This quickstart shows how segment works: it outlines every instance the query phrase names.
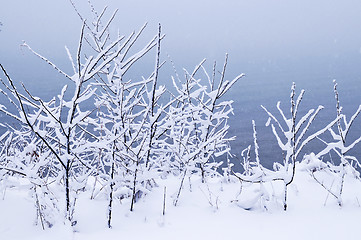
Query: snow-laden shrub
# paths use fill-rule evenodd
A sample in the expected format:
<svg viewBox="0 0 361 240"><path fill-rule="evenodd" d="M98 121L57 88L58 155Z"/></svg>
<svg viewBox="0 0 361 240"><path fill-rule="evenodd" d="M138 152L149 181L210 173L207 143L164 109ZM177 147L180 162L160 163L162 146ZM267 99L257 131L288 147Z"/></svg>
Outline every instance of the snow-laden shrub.
<svg viewBox="0 0 361 240"><path fill-rule="evenodd" d="M320 138L317 138L325 144L324 150L319 151L317 154L312 153L304 157L303 163L303 167L309 171L312 178L337 200L339 206L343 206L342 196L346 177L360 179L360 174L357 169L361 167L359 160L354 156L350 155L349 152L353 147L361 141L361 136L354 140L350 143L346 144L347 137L353 123L361 111L361 104L358 108L347 122L346 115L341 115L342 109L340 104L336 81L334 79L334 90L336 102L337 124L332 128L327 128L331 136L331 140L327 141ZM331 154L335 154L338 163L334 163L331 158L329 161L325 162ZM325 179L330 179L329 175L333 181L325 183ZM322 176L324 173L328 177Z"/></svg>
<svg viewBox="0 0 361 240"><path fill-rule="evenodd" d="M57 173L57 167L47 149L39 140L35 138L31 131L26 134L22 132L16 131L12 132L8 131L1 137L2 149L0 166L2 174L0 181L5 195L6 188L15 187L20 187L20 185L15 184L11 184L11 179L22 177L23 180L22 189L27 189L31 198L34 202L37 217L35 223L41 225L43 229L53 226L59 219L60 213L59 197L56 193L55 195L53 187L57 184L58 171Z"/></svg>
<svg viewBox="0 0 361 240"><path fill-rule="evenodd" d="M230 81L225 79L227 57L218 81L216 81L216 65L214 65L212 78L207 74L202 65L204 61L198 65L192 74L186 73L186 81L177 83L173 82L174 91L158 84L158 73L165 62L161 62L161 42L163 38L160 24L157 34L142 48L136 49L136 45L146 26L126 37L120 35L112 36L110 26L114 21L117 10L106 19L106 8L99 14L89 1L92 15L89 19L85 18L76 7L74 2L70 1L82 22L78 47L75 55L66 49L73 72L68 73L35 51L25 41L22 45L68 80L71 86L64 85L58 95L47 101L35 96L23 85L22 91L17 88L15 83L1 64L1 68L6 80L0 79L5 88L1 92L16 111L9 110L5 105L0 105L0 111L14 118L19 124L19 128L14 129L9 125L1 125L9 130L0 140L2 154L0 159L2 180L6 181L7 176L14 175L29 179L34 185L29 191L36 204L39 219L43 227L51 227L54 223L45 217L59 215L72 225L78 223L74 216L78 195L89 189L88 182L93 181L90 197L108 196L108 226L111 227L114 199L129 199L131 212L136 201L157 186L156 179L172 174L189 177L198 173L205 183L207 176L218 175L217 169L220 164L214 159L225 154L229 154L230 148L228 142L234 138L227 137L228 127L227 118L232 112L232 101L220 101L225 93L243 76L242 74ZM155 48L155 58L154 69L147 77L133 78L126 75L143 56L150 53ZM204 69L206 84L195 76L199 69ZM45 191L49 187L56 189L53 195ZM19 140L18 144L13 143L13 132Z"/></svg>
<svg viewBox="0 0 361 240"><path fill-rule="evenodd" d="M225 79L225 74L228 58L227 54L224 65L218 81L215 79L216 75L215 69L216 65L214 65L212 77L210 77L203 66L204 60L196 67L192 73L185 72L185 82L178 78L172 78L174 87L177 95L174 96L175 104L170 107L165 118L163 128L169 130L165 132L167 139L164 143L165 148L169 151L169 156L171 160L171 166L181 177L181 181L179 189L174 200L174 205L177 205L183 184L184 180L187 176L190 178L192 174L200 174L204 183L208 176L219 175L217 169L222 163L215 161L216 158L230 153L229 141L231 141L235 138L227 137L229 126L227 122L229 115L233 113L232 101L222 101L221 97L244 75L242 74L229 81ZM195 77L202 68L206 80L198 79Z"/></svg>
<svg viewBox="0 0 361 240"><path fill-rule="evenodd" d="M269 117L266 126L270 126L278 144L283 153L284 158L282 163L275 162L272 170L267 169L261 165L258 154L258 147L255 127L255 123L253 122L256 161L250 161L250 147L247 148L247 156L244 161L243 165L245 170L243 174L237 173L234 174L241 182L256 183L261 185L266 182L280 181L284 182L283 207L285 211L287 208L287 194L288 186L293 182L296 171L296 163L303 148L311 141L318 138L333 126L345 116L339 113L335 120L331 121L328 125L312 134L306 135L311 125L320 111L324 108L320 105L316 110L311 109L304 115L300 118L298 118L298 111L305 91L303 89L296 100L295 84L293 83L291 90L290 101L290 112L288 118L280 106L280 102L277 103L277 108L282 121L278 120L275 115L270 112L263 106L262 107ZM263 198L265 194L261 194L259 198Z"/></svg>
<svg viewBox="0 0 361 240"><path fill-rule="evenodd" d="M83 23L75 61L67 48L66 49L74 72L69 74L62 70L53 63L33 50L24 42L22 46L27 48L33 53L51 66L72 83L72 89L65 85L59 95L47 101L32 95L23 84L25 94L21 93L15 86L13 81L2 66L1 66L8 83L2 82L8 92L3 91L17 111L13 113L7 110L6 106L0 105L1 111L16 119L21 125L20 135L29 133L33 134L35 142L44 146L44 155L53 162L57 169L56 177L61 179L59 183L64 186L65 202L65 213L66 219L74 224L73 215L77 195L82 188L86 181L86 177L94 173L93 168L100 166L95 160L98 153L94 148L94 144L99 143L101 135L92 130L98 126L98 122L89 106L91 106L97 89L96 82L101 82L103 76L114 74L112 66L122 63L121 70L126 71L140 58L156 44L152 43L145 49L135 55L125 58L130 47L134 42L134 33L127 39L121 35L112 40L109 31L109 25L114 19L115 12L103 26L102 19L105 10L98 15L93 8L93 14L97 17L95 21L87 21L79 15ZM118 59L124 59L123 63ZM139 36L140 32L135 38Z"/></svg>

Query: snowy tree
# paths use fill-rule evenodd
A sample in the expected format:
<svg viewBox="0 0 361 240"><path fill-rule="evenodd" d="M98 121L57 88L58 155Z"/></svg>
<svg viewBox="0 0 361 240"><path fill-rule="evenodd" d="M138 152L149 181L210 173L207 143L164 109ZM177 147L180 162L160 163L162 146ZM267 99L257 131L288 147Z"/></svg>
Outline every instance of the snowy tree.
<svg viewBox="0 0 361 240"><path fill-rule="evenodd" d="M103 36L101 35L94 35L86 21L84 21L82 26L78 48L76 55L76 61L74 61L68 49L66 48L74 72L71 75L67 74L50 61L33 50L24 42L22 46L26 47L37 56L47 63L66 78L73 86L73 92L70 97L65 97L69 87L65 85L58 96L49 101L45 101L39 98L34 96L23 86L27 96L18 91L13 81L2 66L1 67L7 78L8 84L3 81L6 89L9 92L8 96L16 100L10 102L17 108L18 113L12 113L7 110L5 106L1 106L1 111L13 117L23 125L24 131L33 132L38 139L46 146L51 156L56 160L56 164L63 170L59 173L62 177L62 182L65 186L66 218L71 221L76 198L76 192L81 189L86 180L79 175L84 173L83 169L91 169L89 161L92 157L92 142L97 141L98 137L91 130L91 125L96 122L93 118L92 114L93 110L86 108L93 97L96 90L93 84L90 84L98 74L109 73L109 65L120 55L122 51L127 50L123 36L118 36L112 43L107 36L100 46L99 45L93 46L93 54L89 53L83 57L82 51L85 40L90 45L88 36L95 38ZM106 29L98 30L106 36ZM128 59L128 64L132 64L135 59ZM82 183L78 186L78 182Z"/></svg>
<svg viewBox="0 0 361 240"><path fill-rule="evenodd" d="M268 126L271 121L275 122L271 124L272 131L276 139L279 146L284 153L284 157L283 164L275 164L274 170L278 172L278 177L283 179L285 187L283 204L286 211L287 207L287 190L289 185L293 182L296 170L296 162L300 153L305 146L312 140L324 133L338 121L339 117L320 130L310 135L304 139L305 135L316 117L323 106L319 106L316 110L312 109L310 110L298 120L297 117L299 106L302 100L305 91L303 89L297 98L295 100L296 95L295 88L296 86L294 82L292 85L290 99L291 106L290 111L290 117L288 119L280 107L280 102L277 103L277 108L287 128L284 128L274 115L268 111L265 107L262 106L269 118L266 124ZM278 127L279 131L282 135L277 132L276 127ZM281 136L285 139L286 140L282 140Z"/></svg>
<svg viewBox="0 0 361 240"><path fill-rule="evenodd" d="M63 86L58 95L49 100L45 100L32 94L23 83L21 90L2 65L0 65L5 79L0 79L4 87L0 91L8 101L8 105L0 105L0 111L18 121L18 126L0 125L8 130L0 138L0 171L1 181L13 176L19 176L29 181L29 188L37 213L37 221L44 227L51 227L59 216L71 225L77 224L74 213L79 193L87 189L88 180L95 178L91 199L103 192L108 196L108 227L111 228L113 199L129 198L130 204L130 212L134 210L135 202L157 185L155 180L160 177L164 178L170 173L179 174L184 177L197 173L205 183L208 176L219 175L217 169L221 163L215 159L230 152L229 142L235 138L227 136L229 127L227 119L233 113L232 102L221 99L244 74L229 81L224 78L228 59L228 54L217 82L216 77L216 63L211 78L203 67L203 60L191 74L185 71L185 83L177 76L178 84L173 77L174 92L159 84L159 70L165 62L161 62L161 42L164 37L159 24L158 34L138 51L135 47L146 26L126 37L119 34L113 39L110 28L118 11L116 9L105 22L107 7L99 14L90 2L92 17L91 22L79 12L74 2L70 1L82 22L78 47L75 54L65 47L72 69L70 74L63 70L51 61L34 50L25 42L21 45L49 65L70 83ZM148 53L155 48L155 61L153 71L141 78L130 78L127 74L143 56ZM196 79L196 75L202 69L207 80ZM176 201L179 199L180 189Z"/></svg>
<svg viewBox="0 0 361 240"><path fill-rule="evenodd" d="M182 82L177 75L177 79L173 78L173 84L176 90L176 105L170 108L166 122L165 127L171 130L166 134L170 141L167 141L167 149L171 150L171 159L173 159L173 167L182 175L179 190L173 204L176 205L178 201L185 177L197 172L201 174L204 183L208 174L217 174L216 170L221 163L215 161L216 157L229 153L230 150L228 142L235 139L227 136L229 126L227 122L229 114L233 113L232 101L224 101L220 102L221 97L244 75L242 73L231 81L225 80L225 72L229 55L226 55L225 63L218 83L216 81L216 64L214 65L212 78L209 76L203 66L204 60L197 66L191 74L185 71L185 82ZM194 77L201 68L207 78L206 84L200 79Z"/></svg>
<svg viewBox="0 0 361 240"><path fill-rule="evenodd" d="M324 108L320 105L316 110L311 109L298 120L297 116L300 104L302 100L305 91L303 89L296 100L295 83L292 84L290 99L290 116L288 119L280 106L280 102L277 103L277 108L283 121L279 121L276 117L263 106L261 106L265 111L269 117L266 126L270 125L277 142L283 153L284 158L283 163L275 162L272 170L265 169L260 163L257 151L256 154L256 159L255 163L251 163L248 159L245 163L246 168L245 174L235 174L241 181L253 183L260 183L272 181L283 181L284 185L283 206L285 211L287 208L287 193L288 187L293 181L295 176L297 159L303 148L310 142L331 128L343 115L339 116L325 127L318 131L305 137L311 125L318 114ZM255 146L256 152L258 147L255 140ZM253 165L251 168L248 166Z"/></svg>
<svg viewBox="0 0 361 240"><path fill-rule="evenodd" d="M136 197L140 194L139 183L146 184L140 177L142 171L146 168L140 164L150 165L151 150L155 136L157 118L155 115L159 98L164 91L163 86L158 91L157 86L158 71L160 67L159 59L160 53L160 42L163 38L159 26L159 33L155 36L141 49L132 54L134 46L146 27L146 23L138 32L134 32L117 43L117 55L107 65L107 71L98 72L94 77L95 81L91 84L100 91L96 94L95 105L97 112L97 119L94 123L94 130L97 134L97 142L92 146L96 161L93 167L93 173L96 177L96 184L99 180L103 186L107 186L109 196L108 215L108 227L111 227L111 223L113 200L116 191L126 193L118 196L122 198L131 196L132 200L130 209L133 210ZM99 53L103 52L105 44L111 37L109 28L115 17L117 9L103 26L102 21L106 8L99 14L92 8L94 20L87 28L91 30L86 39L92 49ZM126 74L133 65L152 49L157 46L155 70L149 77L138 80L129 79ZM73 3L75 9L82 20L84 19Z"/></svg>
<svg viewBox="0 0 361 240"><path fill-rule="evenodd" d="M4 184L5 192L7 187L13 187L13 185L9 185L9 181L8 178L17 176L27 180L27 184L26 187L33 199L37 218L36 223L40 223L43 229L50 227L58 220L59 214L58 197L51 189L54 184L53 176L57 173L58 169L49 158L49 152L39 139L36 138L32 132L17 131L16 129L11 129L14 131L6 131L1 137L0 145L1 149L0 158L0 171L1 176L0 181Z"/></svg>
<svg viewBox="0 0 361 240"><path fill-rule="evenodd" d="M359 180L360 174L357 170L357 168L361 167L359 160L354 156L348 154L350 150L354 148L361 140L361 136L349 143L349 142L347 137L353 123L361 111L361 104L356 111L347 122L346 115L341 114L342 110L339 99L339 93L337 89L337 83L334 79L334 91L336 103L337 125L333 128L328 128L332 140L328 141L318 138L325 144L325 148L317 154L312 153L306 156L303 162L306 166L314 180L322 186L329 193L336 198L339 206L343 206L342 196L346 174ZM330 154L334 152L339 159L339 165L335 165L332 160L325 163L320 160L325 158L332 155ZM329 175L333 175L333 182L327 184L321 178L315 175L325 172Z"/></svg>

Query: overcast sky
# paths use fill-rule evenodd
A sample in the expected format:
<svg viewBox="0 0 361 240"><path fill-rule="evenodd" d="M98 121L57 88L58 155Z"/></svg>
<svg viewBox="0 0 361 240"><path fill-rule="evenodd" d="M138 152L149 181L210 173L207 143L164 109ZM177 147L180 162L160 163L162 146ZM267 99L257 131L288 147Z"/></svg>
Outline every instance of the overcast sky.
<svg viewBox="0 0 361 240"><path fill-rule="evenodd" d="M131 0L126 1L114 0L92 0L99 12L105 5L109 5L109 14L117 7L119 11L115 24L123 34L128 35L131 31L139 29L145 22L149 23L143 38L148 39L157 32L157 23L161 23L166 37L162 45L164 59L168 53L178 66L191 68L205 58L211 62L215 60L222 61L226 52L230 54L230 71L236 73L245 72L250 79L260 72L282 73L290 76L310 71L314 74L317 69L323 77L340 78L340 72L346 72L361 68L361 46L361 0L305 0L301 1L291 0L184 0L180 1L162 0ZM3 24L0 34L0 62L15 74L34 75L34 71L30 71L25 68L37 62L26 50L19 47L23 39L36 50L55 62L61 64L67 60L64 45L75 51L78 40L81 23L68 0L14 0L2 2L0 10L0 20ZM86 0L74 0L80 11L84 14L90 13ZM40 67L35 70L43 73L45 67Z"/></svg>
<svg viewBox="0 0 361 240"><path fill-rule="evenodd" d="M236 135L241 142L235 142L236 149L250 144L251 134L250 120L255 119L260 125L259 132L264 128L265 116L259 105L272 106L279 100L288 101L290 85L293 81L306 90L305 105L314 107L320 104L327 106L325 111L335 114L332 80L337 78L345 111L354 111L360 102L361 84L361 0L194 0L127 0L93 0L95 7L100 11L105 5L109 5L109 14L116 8L120 9L114 25L125 35L140 28L145 22L149 23L143 38L145 42L157 33L157 26L160 22L166 37L162 43L162 58L166 59L168 53L179 68L186 67L190 70L204 58L211 64L214 60L223 61L225 52L229 53L228 77L233 77L242 72L246 73L246 79L241 81L231 91L235 104L235 118L231 118L231 135ZM81 23L68 0L1 0L0 15L1 28L0 35L0 61L15 80L24 82L32 92L54 94L59 92L63 83L59 80L60 76L49 67L20 46L23 39L34 49L60 66L72 71L64 48L66 44L74 53L78 42ZM80 11L86 15L90 10L86 0L74 0ZM264 141L272 148L267 138L263 140L260 133L260 145ZM328 119L333 115L327 114Z"/></svg>
<svg viewBox="0 0 361 240"><path fill-rule="evenodd" d="M297 56L303 57L314 56L333 56L337 54L360 53L361 43L361 0L347 0L341 1L331 0L305 0L301 1L289 0L217 0L185 0L181 1L159 0L131 0L126 1L106 0L95 0L94 3L99 10L106 5L110 5L110 9L120 8L117 20L118 27L126 33L139 28L144 22L149 22L148 33L155 34L158 21L163 25L163 32L168 35L164 45L166 52L172 55L192 55L198 58L204 57L218 58L226 52L230 53L232 58L289 58ZM59 54L64 49L64 45L71 45L77 42L81 23L73 10L68 0L13 0L2 2L0 10L0 20L3 24L0 35L1 51L1 61L13 55L19 54L19 45L24 39L35 48L53 55ZM74 0L83 13L88 13L88 9L85 0Z"/></svg>

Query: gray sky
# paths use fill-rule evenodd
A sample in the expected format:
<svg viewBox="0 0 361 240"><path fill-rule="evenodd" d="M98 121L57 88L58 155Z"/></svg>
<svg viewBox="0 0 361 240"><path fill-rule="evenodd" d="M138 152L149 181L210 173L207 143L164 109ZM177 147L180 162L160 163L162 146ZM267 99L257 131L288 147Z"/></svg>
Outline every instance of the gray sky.
<svg viewBox="0 0 361 240"><path fill-rule="evenodd" d="M218 59L223 56L225 52L229 52L232 58L248 58L252 60L267 58L288 58L318 56L327 56L332 57L336 55L360 53L361 43L361 1L355 0L338 1L334 0L305 0L301 1L289 0L255 0L251 1L239 0L188 0L180 1L158 0L149 1L145 0L119 1L111 0L97 0L93 3L100 9L105 5L110 5L110 9L119 8L120 12L117 19L118 27L126 33L138 28L145 22L149 22L148 34L156 33L157 22L161 23L167 36L164 45L165 51L176 58L181 55L194 56L196 63L203 57ZM36 49L55 57L64 53L64 45L74 45L77 41L81 24L68 0L56 0L52 1L44 0L13 0L2 2L0 12L0 20L3 24L0 35L1 51L1 62L6 58L15 58L19 51L19 45L24 39ZM81 11L87 14L88 10L85 1L75 0Z"/></svg>
<svg viewBox="0 0 361 240"><path fill-rule="evenodd" d="M263 131L265 119L264 112L258 107L262 104L270 108L279 100L288 101L290 85L294 80L298 85L297 89L306 88L304 105L314 107L321 104L326 106L324 118L328 120L335 113L332 80L337 78L343 105L348 112L353 112L360 102L361 80L361 0L243 0L176 0L130 0L126 1L106 0L92 0L99 11L107 4L111 13L116 8L120 9L115 22L122 34L127 35L132 31L140 28L147 21L149 25L143 37L144 42L157 33L157 26L160 21L166 37L162 43L163 59L167 59L166 54L171 56L178 68L185 67L190 70L204 58L208 58L208 64L215 60L222 63L225 52L229 53L228 77L233 77L242 72L246 73L246 79L241 81L232 89L230 94L235 101L235 118L230 119L232 127L231 135L237 135L236 152L240 152L239 147L250 145L251 133L251 119L255 119L259 126L258 131ZM41 93L51 91L58 93L64 82L58 81L61 77L48 66L19 46L24 39L34 49L62 67L72 71L64 48L66 44L74 53L78 42L81 23L68 0L1 0L0 19L2 23L0 35L0 61L15 80L25 82L31 91ZM86 14L90 11L86 0L74 0L82 13ZM275 148L268 144L273 136L260 134L259 141L270 148Z"/></svg>
<svg viewBox="0 0 361 240"><path fill-rule="evenodd" d="M291 82L295 81L303 88L311 89L315 87L315 80L325 82L317 87L330 89L332 79L336 78L342 86L352 89L361 89L361 82L354 79L361 77L361 0L304 0L300 1L292 0L184 0L180 1L162 0L130 0L126 1L112 0L92 0L99 12L105 5L109 5L108 17L117 7L119 11L113 26L120 29L121 34L128 35L132 30L137 30L147 21L148 26L142 39L145 42L157 33L157 26L160 21L166 37L162 43L163 60L169 54L179 69L186 68L190 70L204 58L208 59L207 64L211 65L214 60L222 63L225 53L229 53L229 78L244 72L248 76L244 87L262 87L263 91L254 95L265 95L265 92L271 92L270 98L277 97L280 93L272 90L272 85L281 86L280 92L288 92ZM34 49L62 67L72 71L64 48L65 44L75 54L81 26L81 22L68 0L16 0L8 1L2 0L0 11L0 20L3 24L0 34L0 60L16 80L25 82L36 91L40 87L30 85L34 80L43 81L39 86L53 84L50 79L60 77L48 66L20 46L23 39ZM86 0L74 0L81 13L86 15L91 12Z"/></svg>
<svg viewBox="0 0 361 240"><path fill-rule="evenodd" d="M128 35L131 31L139 29L145 22L149 23L142 40L146 41L156 34L159 21L166 36L162 44L163 59L167 59L166 54L170 55L178 68L185 67L190 70L204 58L208 58L208 64L215 60L223 62L225 52L229 53L229 76L232 77L242 72L247 74L247 85L261 86L267 92L267 85L280 84L284 87L279 91L288 91L291 82L296 81L304 88L323 87L314 83L315 76L326 81L327 87L334 77L344 86L351 87L350 81L361 75L361 1L357 0L338 1L334 0L254 0L250 1L240 0L185 0L181 1L159 0L150 1L146 0L119 1L113 0L95 0L94 5L100 11L105 5L109 5L108 15L118 7L119 12L114 25L123 34ZM70 65L64 48L65 44L75 53L81 26L81 22L68 0L17 0L3 1L0 10L0 20L3 24L0 34L0 60L17 80L31 83L35 79L44 79L51 74L56 75L49 67L20 46L23 39L34 49L62 67L70 70ZM74 0L80 11L85 15L91 12L86 0ZM361 88L360 82L357 87Z"/></svg>
<svg viewBox="0 0 361 240"><path fill-rule="evenodd" d="M229 53L229 70L233 76L242 72L247 73L249 81L259 84L264 80L265 73L271 79L284 77L299 82L314 74L331 81L334 77L346 82L348 72L353 71L355 76L361 74L361 39L361 1L357 0L305 0L301 1L291 0L216 0L184 0L180 1L160 0L134 0L130 1L102 0L93 0L94 4L99 11L106 5L109 5L109 14L117 7L119 12L114 26L119 28L122 34L128 35L131 31L139 29L145 22L150 23L143 37L144 41L156 34L158 21L162 24L166 37L162 44L164 60L168 53L179 68L185 67L190 70L205 57L210 65L214 60L223 61L225 52ZM78 42L81 23L68 0L17 0L3 1L0 10L0 20L3 24L0 34L0 60L14 76L26 81L26 78L39 78L49 74L49 67L43 64L26 50L19 47L23 39L33 48L59 65L71 69L63 46L67 45L74 53ZM80 11L84 14L90 13L86 0L74 0ZM298 79L301 74L303 79Z"/></svg>

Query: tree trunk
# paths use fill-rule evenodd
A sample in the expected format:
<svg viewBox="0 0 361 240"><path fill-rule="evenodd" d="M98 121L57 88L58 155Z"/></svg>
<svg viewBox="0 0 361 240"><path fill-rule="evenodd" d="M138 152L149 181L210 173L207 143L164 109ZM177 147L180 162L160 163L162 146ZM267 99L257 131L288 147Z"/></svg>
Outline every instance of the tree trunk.
<svg viewBox="0 0 361 240"><path fill-rule="evenodd" d="M65 184L66 200L66 210L67 218L70 222L72 218L72 216L71 218L70 207L70 196L69 181L70 169L69 162L68 160L67 167L65 170Z"/></svg>
<svg viewBox="0 0 361 240"><path fill-rule="evenodd" d="M108 215L108 228L112 228L111 223L112 212L113 196L114 179L114 161L112 162L111 171L111 176L110 191L109 198Z"/></svg>

